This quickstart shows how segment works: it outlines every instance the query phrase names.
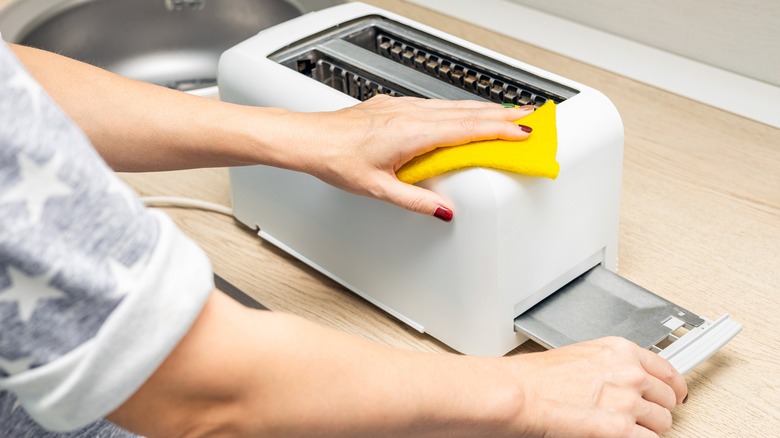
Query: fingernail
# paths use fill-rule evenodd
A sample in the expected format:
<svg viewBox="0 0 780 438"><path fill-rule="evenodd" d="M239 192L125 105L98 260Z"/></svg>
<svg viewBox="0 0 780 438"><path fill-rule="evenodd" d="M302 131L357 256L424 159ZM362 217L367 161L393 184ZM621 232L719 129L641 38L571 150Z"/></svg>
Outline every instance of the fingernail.
<svg viewBox="0 0 780 438"><path fill-rule="evenodd" d="M435 210L433 216L441 220L446 222L450 222L451 221L453 217L453 213L450 209L440 206Z"/></svg>
<svg viewBox="0 0 780 438"><path fill-rule="evenodd" d="M524 105L519 107L519 109L521 109L531 111L535 110L535 106L533 105Z"/></svg>
<svg viewBox="0 0 780 438"><path fill-rule="evenodd" d="M531 127L526 125L518 124L518 127L523 131L527 133L531 133L533 130Z"/></svg>
<svg viewBox="0 0 780 438"><path fill-rule="evenodd" d="M685 404L687 402L689 394L686 394L686 395L682 401L682 404Z"/></svg>

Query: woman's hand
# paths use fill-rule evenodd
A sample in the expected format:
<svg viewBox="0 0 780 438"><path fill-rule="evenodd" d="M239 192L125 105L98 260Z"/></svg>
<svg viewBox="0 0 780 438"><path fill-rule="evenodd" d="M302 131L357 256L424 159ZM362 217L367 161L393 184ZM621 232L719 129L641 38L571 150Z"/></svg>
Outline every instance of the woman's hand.
<svg viewBox="0 0 780 438"><path fill-rule="evenodd" d="M665 360L621 338L607 338L544 352L497 358L428 353L390 348L283 313L251 310L215 291L185 337L149 379L123 405L109 416L110 421L144 436L171 436L185 432L189 436L305 437L314 436L347 438L368 436L432 438L602 437L653 437L668 430L671 424L670 410L688 393L683 379Z"/></svg>
<svg viewBox="0 0 780 438"><path fill-rule="evenodd" d="M419 187L401 183L395 176L395 171L412 158L438 147L458 145L486 139L524 140L529 134L512 122L531 113L532 108L507 108L489 102L431 100L406 97L396 98L380 95L352 107L333 112L297 113L280 109L240 106L198 97L121 77L101 69L48 52L11 44L16 54L35 78L87 135L95 147L112 168L119 171L148 171L263 164L307 172L335 186L351 192L388 201L413 211L446 219L451 218L453 205L439 195Z"/></svg>
<svg viewBox="0 0 780 438"><path fill-rule="evenodd" d="M446 219L451 218L453 206L441 196L419 187L401 183L395 176L395 171L412 158L438 147L458 145L484 139L524 140L529 134L512 122L531 113L532 107L509 108L489 102L431 100L407 97L396 98L380 95L352 107L333 112L297 113L275 108L263 108L235 105L203 98L124 78L92 66L48 52L11 44L16 54L35 78L87 135L95 147L112 168L119 171L148 171L263 164L307 172L335 186L351 192L384 200L416 212Z"/></svg>
<svg viewBox="0 0 780 438"><path fill-rule="evenodd" d="M433 100L405 97L396 98L380 95L355 106L328 113L289 113L291 144L307 152L298 169L311 174L330 184L353 193L370 196L393 203L409 210L447 220L451 219L453 207L445 198L428 190L400 182L394 174L400 167L414 157L438 147L459 145L474 141L489 139L523 140L530 134L513 122L531 113L533 107L508 108L492 103L472 101L453 101Z"/></svg>
<svg viewBox="0 0 780 438"><path fill-rule="evenodd" d="M528 436L615 437L654 437L669 430L672 424L671 409L687 400L687 386L683 377L668 362L657 355L622 338L613 337L595 340L548 351L506 358L511 361L518 385L524 389L522 421L526 423L523 429Z"/></svg>

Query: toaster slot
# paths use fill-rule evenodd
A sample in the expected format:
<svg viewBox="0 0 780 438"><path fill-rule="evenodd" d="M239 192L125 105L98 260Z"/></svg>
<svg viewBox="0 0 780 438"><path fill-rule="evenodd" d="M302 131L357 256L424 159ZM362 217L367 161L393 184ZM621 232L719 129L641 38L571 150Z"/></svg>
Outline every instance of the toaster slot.
<svg viewBox="0 0 780 438"><path fill-rule="evenodd" d="M447 42L407 28L392 25L383 27L378 26L373 29L374 39L370 44L362 43L367 47L385 57L410 68L462 89L472 94L493 102L540 106L550 99L558 104L574 94L571 89L521 70L503 64L474 52L468 52L459 47Z"/></svg>
<svg viewBox="0 0 780 438"><path fill-rule="evenodd" d="M421 75L387 59L342 40L334 39L317 46L311 55L318 67L312 73L314 78L323 82L321 75L326 74L325 68L333 66L345 72L349 72L341 84L328 84L333 87L339 89L356 98L364 100L378 93L395 95L420 96L432 98L458 100L473 98L469 93L427 76ZM330 74L334 79L336 75Z"/></svg>
<svg viewBox="0 0 780 438"><path fill-rule="evenodd" d="M413 96L418 97L420 96L408 90L402 90L396 85L392 85L378 77L359 72L350 66L339 61L322 57L315 60L306 61L302 68L309 70L314 79L359 100L363 101L377 94L384 94L392 96Z"/></svg>
<svg viewBox="0 0 780 438"><path fill-rule="evenodd" d="M367 99L376 94L451 99L482 99L500 103L540 106L549 99L559 103L577 94L577 90L498 61L423 32L382 17L371 16L344 24L293 44L271 55L270 59L361 100Z"/></svg>
<svg viewBox="0 0 780 438"><path fill-rule="evenodd" d="M742 327L725 315L715 321L709 321L633 283L598 265L582 275L515 319L515 329L548 348L556 348L579 342L607 336L618 336L626 338L667 358L681 372L686 372L715 352L739 332Z"/></svg>

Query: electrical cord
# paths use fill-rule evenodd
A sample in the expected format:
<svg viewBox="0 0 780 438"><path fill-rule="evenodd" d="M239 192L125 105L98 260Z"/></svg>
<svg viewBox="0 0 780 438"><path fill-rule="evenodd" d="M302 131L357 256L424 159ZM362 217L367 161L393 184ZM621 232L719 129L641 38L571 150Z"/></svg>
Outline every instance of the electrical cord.
<svg viewBox="0 0 780 438"><path fill-rule="evenodd" d="M166 196L151 196L149 197L141 197L140 199L147 207L160 206L167 206L187 208L192 208L216 212L233 217L233 210L226 206L202 200L182 197Z"/></svg>

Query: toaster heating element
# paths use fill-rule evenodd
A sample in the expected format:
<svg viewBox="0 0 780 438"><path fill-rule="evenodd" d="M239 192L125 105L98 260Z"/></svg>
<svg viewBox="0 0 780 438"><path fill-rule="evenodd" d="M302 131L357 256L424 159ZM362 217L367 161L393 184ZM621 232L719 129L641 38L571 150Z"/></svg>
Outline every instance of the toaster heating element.
<svg viewBox="0 0 780 438"><path fill-rule="evenodd" d="M303 41L270 56L272 60L361 101L378 94L448 99L452 100L475 99L511 104L540 106L549 100L559 103L576 94L576 90L499 62L414 29L380 17L367 17L352 22L310 41Z"/></svg>
<svg viewBox="0 0 780 438"><path fill-rule="evenodd" d="M725 315L715 320L705 319L617 275L617 247L623 144L623 126L615 107L603 94L591 88L383 10L356 2L306 15L268 29L223 53L218 76L221 99L238 104L281 107L296 111L335 111L380 94L454 100L466 99L539 106L550 100L555 101L560 173L555 181L480 168L459 170L417 183L450 199L458 214L448 225L376 200L345 193L305 174L266 166L239 167L230 170L234 214L239 221L257 230L261 238L276 245L412 327L432 335L463 354L502 355L531 338L551 348L608 335L621 335L668 358L680 372L687 372L734 337L742 327Z"/></svg>

